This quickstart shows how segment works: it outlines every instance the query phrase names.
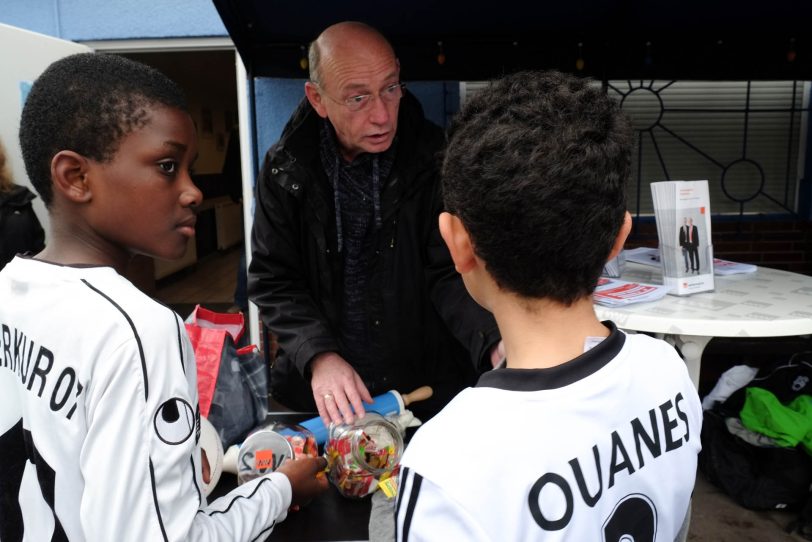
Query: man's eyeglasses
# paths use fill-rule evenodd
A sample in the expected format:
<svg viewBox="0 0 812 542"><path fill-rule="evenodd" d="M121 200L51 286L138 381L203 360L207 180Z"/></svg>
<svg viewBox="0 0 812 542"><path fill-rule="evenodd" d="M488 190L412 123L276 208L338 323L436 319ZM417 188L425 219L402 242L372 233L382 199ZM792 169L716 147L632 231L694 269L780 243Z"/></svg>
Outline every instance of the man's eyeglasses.
<svg viewBox="0 0 812 542"><path fill-rule="evenodd" d="M315 82L312 83L319 88L321 93L336 103L346 106L351 111L356 112L364 109L375 99L375 94L361 94L352 96L343 100L337 100L328 94ZM402 98L405 83L397 82L385 87L378 93L378 97L385 103L392 103Z"/></svg>

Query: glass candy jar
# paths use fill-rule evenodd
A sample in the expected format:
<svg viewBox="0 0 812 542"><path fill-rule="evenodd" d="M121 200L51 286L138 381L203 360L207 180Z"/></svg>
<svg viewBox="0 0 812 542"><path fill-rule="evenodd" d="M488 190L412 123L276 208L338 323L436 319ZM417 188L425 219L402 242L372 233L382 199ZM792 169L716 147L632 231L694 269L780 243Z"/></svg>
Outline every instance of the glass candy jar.
<svg viewBox="0 0 812 542"><path fill-rule="evenodd" d="M330 480L343 496L360 499L374 492L380 484L396 475L404 446L400 431L394 424L375 412L367 412L365 416L350 424L331 424L325 451L328 459Z"/></svg>

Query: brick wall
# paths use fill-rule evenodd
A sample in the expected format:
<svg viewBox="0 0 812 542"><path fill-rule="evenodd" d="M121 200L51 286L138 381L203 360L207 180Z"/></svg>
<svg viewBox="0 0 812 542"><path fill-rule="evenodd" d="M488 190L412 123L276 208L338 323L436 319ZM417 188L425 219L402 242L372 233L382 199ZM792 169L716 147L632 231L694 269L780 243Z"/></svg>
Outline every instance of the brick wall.
<svg viewBox="0 0 812 542"><path fill-rule="evenodd" d="M712 233L715 257L744 263L748 263L805 274L812 275L812 222L804 220L777 220L773 221L738 222L713 222ZM642 246L655 247L658 243L655 224L651 222L636 224L624 247L633 248Z"/></svg>

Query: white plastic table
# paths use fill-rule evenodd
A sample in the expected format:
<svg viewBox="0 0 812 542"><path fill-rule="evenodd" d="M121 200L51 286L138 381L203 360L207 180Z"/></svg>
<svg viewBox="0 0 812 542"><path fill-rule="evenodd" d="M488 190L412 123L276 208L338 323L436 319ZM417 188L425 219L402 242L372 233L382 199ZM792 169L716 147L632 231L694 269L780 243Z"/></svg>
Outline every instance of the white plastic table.
<svg viewBox="0 0 812 542"><path fill-rule="evenodd" d="M653 333L680 348L694 384L698 386L702 353L708 342L715 337L774 337L812 334L812 277L780 270L760 267L755 273L714 277L715 290L682 297L668 295L657 301L611 308L595 304L595 312L601 320L612 320L620 329ZM620 280L662 284L661 269L627 261Z"/></svg>

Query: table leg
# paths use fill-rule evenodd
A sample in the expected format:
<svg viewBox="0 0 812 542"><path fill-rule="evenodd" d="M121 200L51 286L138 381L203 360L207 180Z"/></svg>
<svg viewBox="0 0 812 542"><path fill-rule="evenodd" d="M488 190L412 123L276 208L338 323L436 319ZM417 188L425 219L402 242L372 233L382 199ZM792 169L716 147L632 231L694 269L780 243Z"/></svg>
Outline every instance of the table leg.
<svg viewBox="0 0 812 542"><path fill-rule="evenodd" d="M675 335L670 337L670 342L679 348L687 367L691 380L698 389L702 354L705 348L712 337L707 336Z"/></svg>

